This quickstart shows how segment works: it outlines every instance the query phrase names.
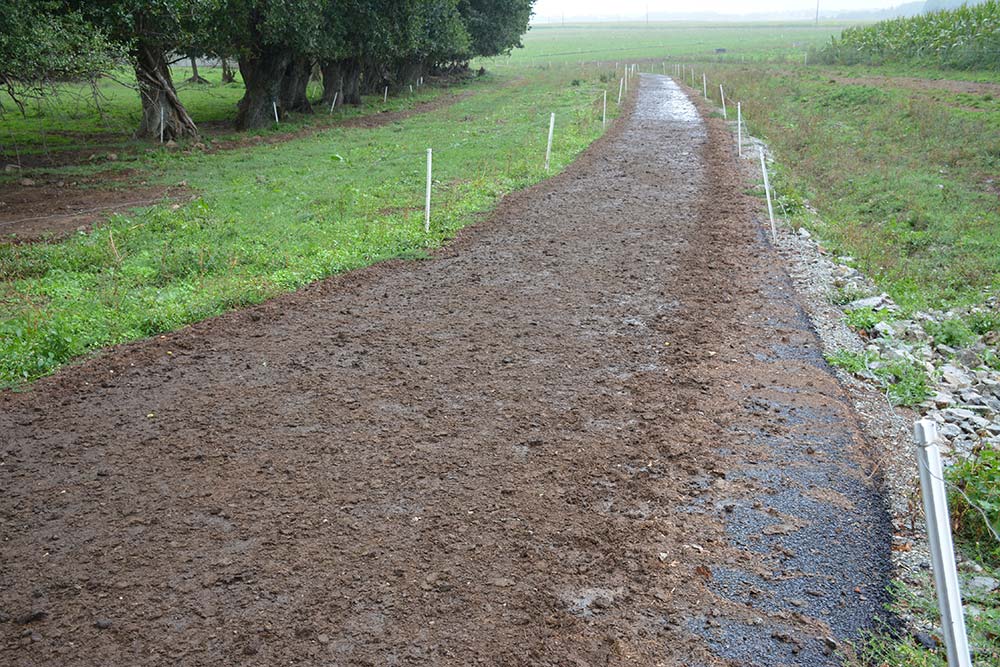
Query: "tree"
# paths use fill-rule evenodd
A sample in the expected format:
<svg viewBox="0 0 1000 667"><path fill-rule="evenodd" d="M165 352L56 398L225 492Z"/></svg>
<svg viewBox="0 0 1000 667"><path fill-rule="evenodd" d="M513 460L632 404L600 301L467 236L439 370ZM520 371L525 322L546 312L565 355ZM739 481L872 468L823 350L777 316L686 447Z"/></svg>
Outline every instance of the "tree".
<svg viewBox="0 0 1000 667"><path fill-rule="evenodd" d="M195 42L194 33L197 29L208 0L66 0L65 5L72 11L79 11L90 22L106 32L109 38L125 49L134 67L142 108L142 119L136 135L140 137L162 137L168 139L197 135L197 127L178 98L169 67L168 54Z"/></svg>
<svg viewBox="0 0 1000 667"><path fill-rule="evenodd" d="M112 45L104 32L90 25L79 12L64 12L58 2L31 0L0 0L0 84L17 106L24 110L24 98L42 96L52 84L62 81L94 80L102 73L111 69L122 56L121 51ZM6 110L0 103L0 115Z"/></svg>
<svg viewBox="0 0 1000 667"><path fill-rule="evenodd" d="M213 9L219 49L237 56L246 91L238 106L235 126L241 130L264 127L273 122L275 109L282 113L300 106L304 98L305 85L311 66L311 59L317 48L322 20L323 0L218 0Z"/></svg>
<svg viewBox="0 0 1000 667"><path fill-rule="evenodd" d="M512 49L522 47L521 38L527 30L532 11L534 0L460 0L458 7L471 39L471 49L474 55L479 56L490 57L507 53Z"/></svg>

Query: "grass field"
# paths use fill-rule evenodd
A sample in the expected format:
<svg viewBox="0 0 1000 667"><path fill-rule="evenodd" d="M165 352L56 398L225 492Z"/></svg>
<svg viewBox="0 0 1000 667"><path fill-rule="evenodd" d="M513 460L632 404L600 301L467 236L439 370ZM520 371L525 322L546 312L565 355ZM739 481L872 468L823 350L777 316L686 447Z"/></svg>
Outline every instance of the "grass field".
<svg viewBox="0 0 1000 667"><path fill-rule="evenodd" d="M734 61L779 61L800 62L808 49L825 43L845 26L840 24L822 23L818 26L802 23L672 23L651 23L541 25L533 27L524 37L525 48L514 52L509 59L497 59L497 63L508 63L513 66L526 64L571 63L582 61L627 61L655 59L720 59ZM716 49L725 49L725 53L716 53Z"/></svg>
<svg viewBox="0 0 1000 667"><path fill-rule="evenodd" d="M793 223L809 223L833 248L856 258L858 266L871 276L907 310L977 303L1000 288L1000 205L995 177L1000 166L1000 96L989 90L962 92L939 88L932 78L920 83L841 68L770 68L705 64L717 98L717 84L723 82L732 100L742 100L751 131L767 140L776 153L780 166L776 186ZM819 209L819 218L804 214L804 199ZM910 78L935 73L910 72Z"/></svg>
<svg viewBox="0 0 1000 667"><path fill-rule="evenodd" d="M149 142L134 140L132 134L139 124L141 116L137 92L131 87L134 77L130 72L123 71L97 81L95 86L84 84L62 84L53 95L27 101L24 114L14 111L17 107L5 92L0 92L0 102L8 111L0 120L0 159L7 163L17 163L19 156L57 153L67 150L110 150L123 148L140 149L150 146ZM175 66L172 70L181 100L203 133L203 141L236 139L247 134L234 132L230 126L237 104L243 93L243 85L238 73L236 83L221 85L221 68L199 67L199 73L209 84L187 83L192 71L188 68ZM444 91L440 88L424 86L411 93L394 94L384 103L381 96L367 96L362 107L338 106L331 116L339 121L367 113L401 110L436 97ZM290 114L280 125L250 133L265 134L328 123L331 118L329 110L317 108L315 114ZM318 99L321 94L321 83L314 81L309 84L309 99Z"/></svg>

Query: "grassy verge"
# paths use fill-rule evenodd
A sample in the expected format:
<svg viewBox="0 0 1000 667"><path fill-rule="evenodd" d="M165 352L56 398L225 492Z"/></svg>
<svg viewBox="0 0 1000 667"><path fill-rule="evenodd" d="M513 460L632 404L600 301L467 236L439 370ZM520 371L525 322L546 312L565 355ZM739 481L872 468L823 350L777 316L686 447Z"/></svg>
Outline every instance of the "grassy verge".
<svg viewBox="0 0 1000 667"><path fill-rule="evenodd" d="M436 246L495 205L503 194L541 181L549 111L557 114L552 173L558 172L601 133L600 91L606 86L597 76L583 81L577 71L555 70L535 73L510 85L479 81L477 93L452 106L377 129L337 128L283 143L215 153L156 153L144 158L143 175L152 183L174 184L183 181L199 195L183 207L163 205L115 217L91 231L60 243L0 246L0 382L9 385L36 378L89 351L170 330L241 305L254 303L332 274ZM434 208L431 234L423 233L423 195L426 147L435 148Z"/></svg>
<svg viewBox="0 0 1000 667"><path fill-rule="evenodd" d="M767 139L781 163L775 184L793 220L807 199L821 212L819 234L834 249L855 258L857 267L873 278L907 311L919 308L943 308L977 302L1000 287L1000 202L996 177L1000 164L1000 102L988 93L977 95L918 89L881 82L837 84L836 77L853 75L852 71L823 68L771 68L707 66L711 79L724 83L732 100L742 100L751 131Z"/></svg>

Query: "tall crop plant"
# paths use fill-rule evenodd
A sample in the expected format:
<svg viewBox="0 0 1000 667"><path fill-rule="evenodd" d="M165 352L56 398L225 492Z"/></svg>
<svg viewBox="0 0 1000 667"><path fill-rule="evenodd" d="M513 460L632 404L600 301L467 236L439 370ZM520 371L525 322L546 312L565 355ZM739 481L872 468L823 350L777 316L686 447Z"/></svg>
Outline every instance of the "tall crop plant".
<svg viewBox="0 0 1000 667"><path fill-rule="evenodd" d="M917 61L940 66L967 69L1000 69L1000 0L989 0L983 4L884 21L869 26L846 28L840 38L835 38L817 54L820 60L833 64L877 63L907 61Z"/></svg>

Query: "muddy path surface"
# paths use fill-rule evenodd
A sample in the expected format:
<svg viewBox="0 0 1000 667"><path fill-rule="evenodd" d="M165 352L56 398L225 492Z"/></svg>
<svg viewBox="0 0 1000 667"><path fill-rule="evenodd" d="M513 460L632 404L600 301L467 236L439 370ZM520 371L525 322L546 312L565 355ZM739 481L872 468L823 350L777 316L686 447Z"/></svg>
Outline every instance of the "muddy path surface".
<svg viewBox="0 0 1000 667"><path fill-rule="evenodd" d="M744 194L727 131L718 120L707 121L668 78L643 74L636 107L564 174L506 199L497 212L428 261L385 264L332 279L258 307L108 353L36 384L29 393L0 395L0 594L0 663L17 665L831 665L878 613L888 578L889 526L849 402L826 365L776 255L758 234L760 201Z"/></svg>

